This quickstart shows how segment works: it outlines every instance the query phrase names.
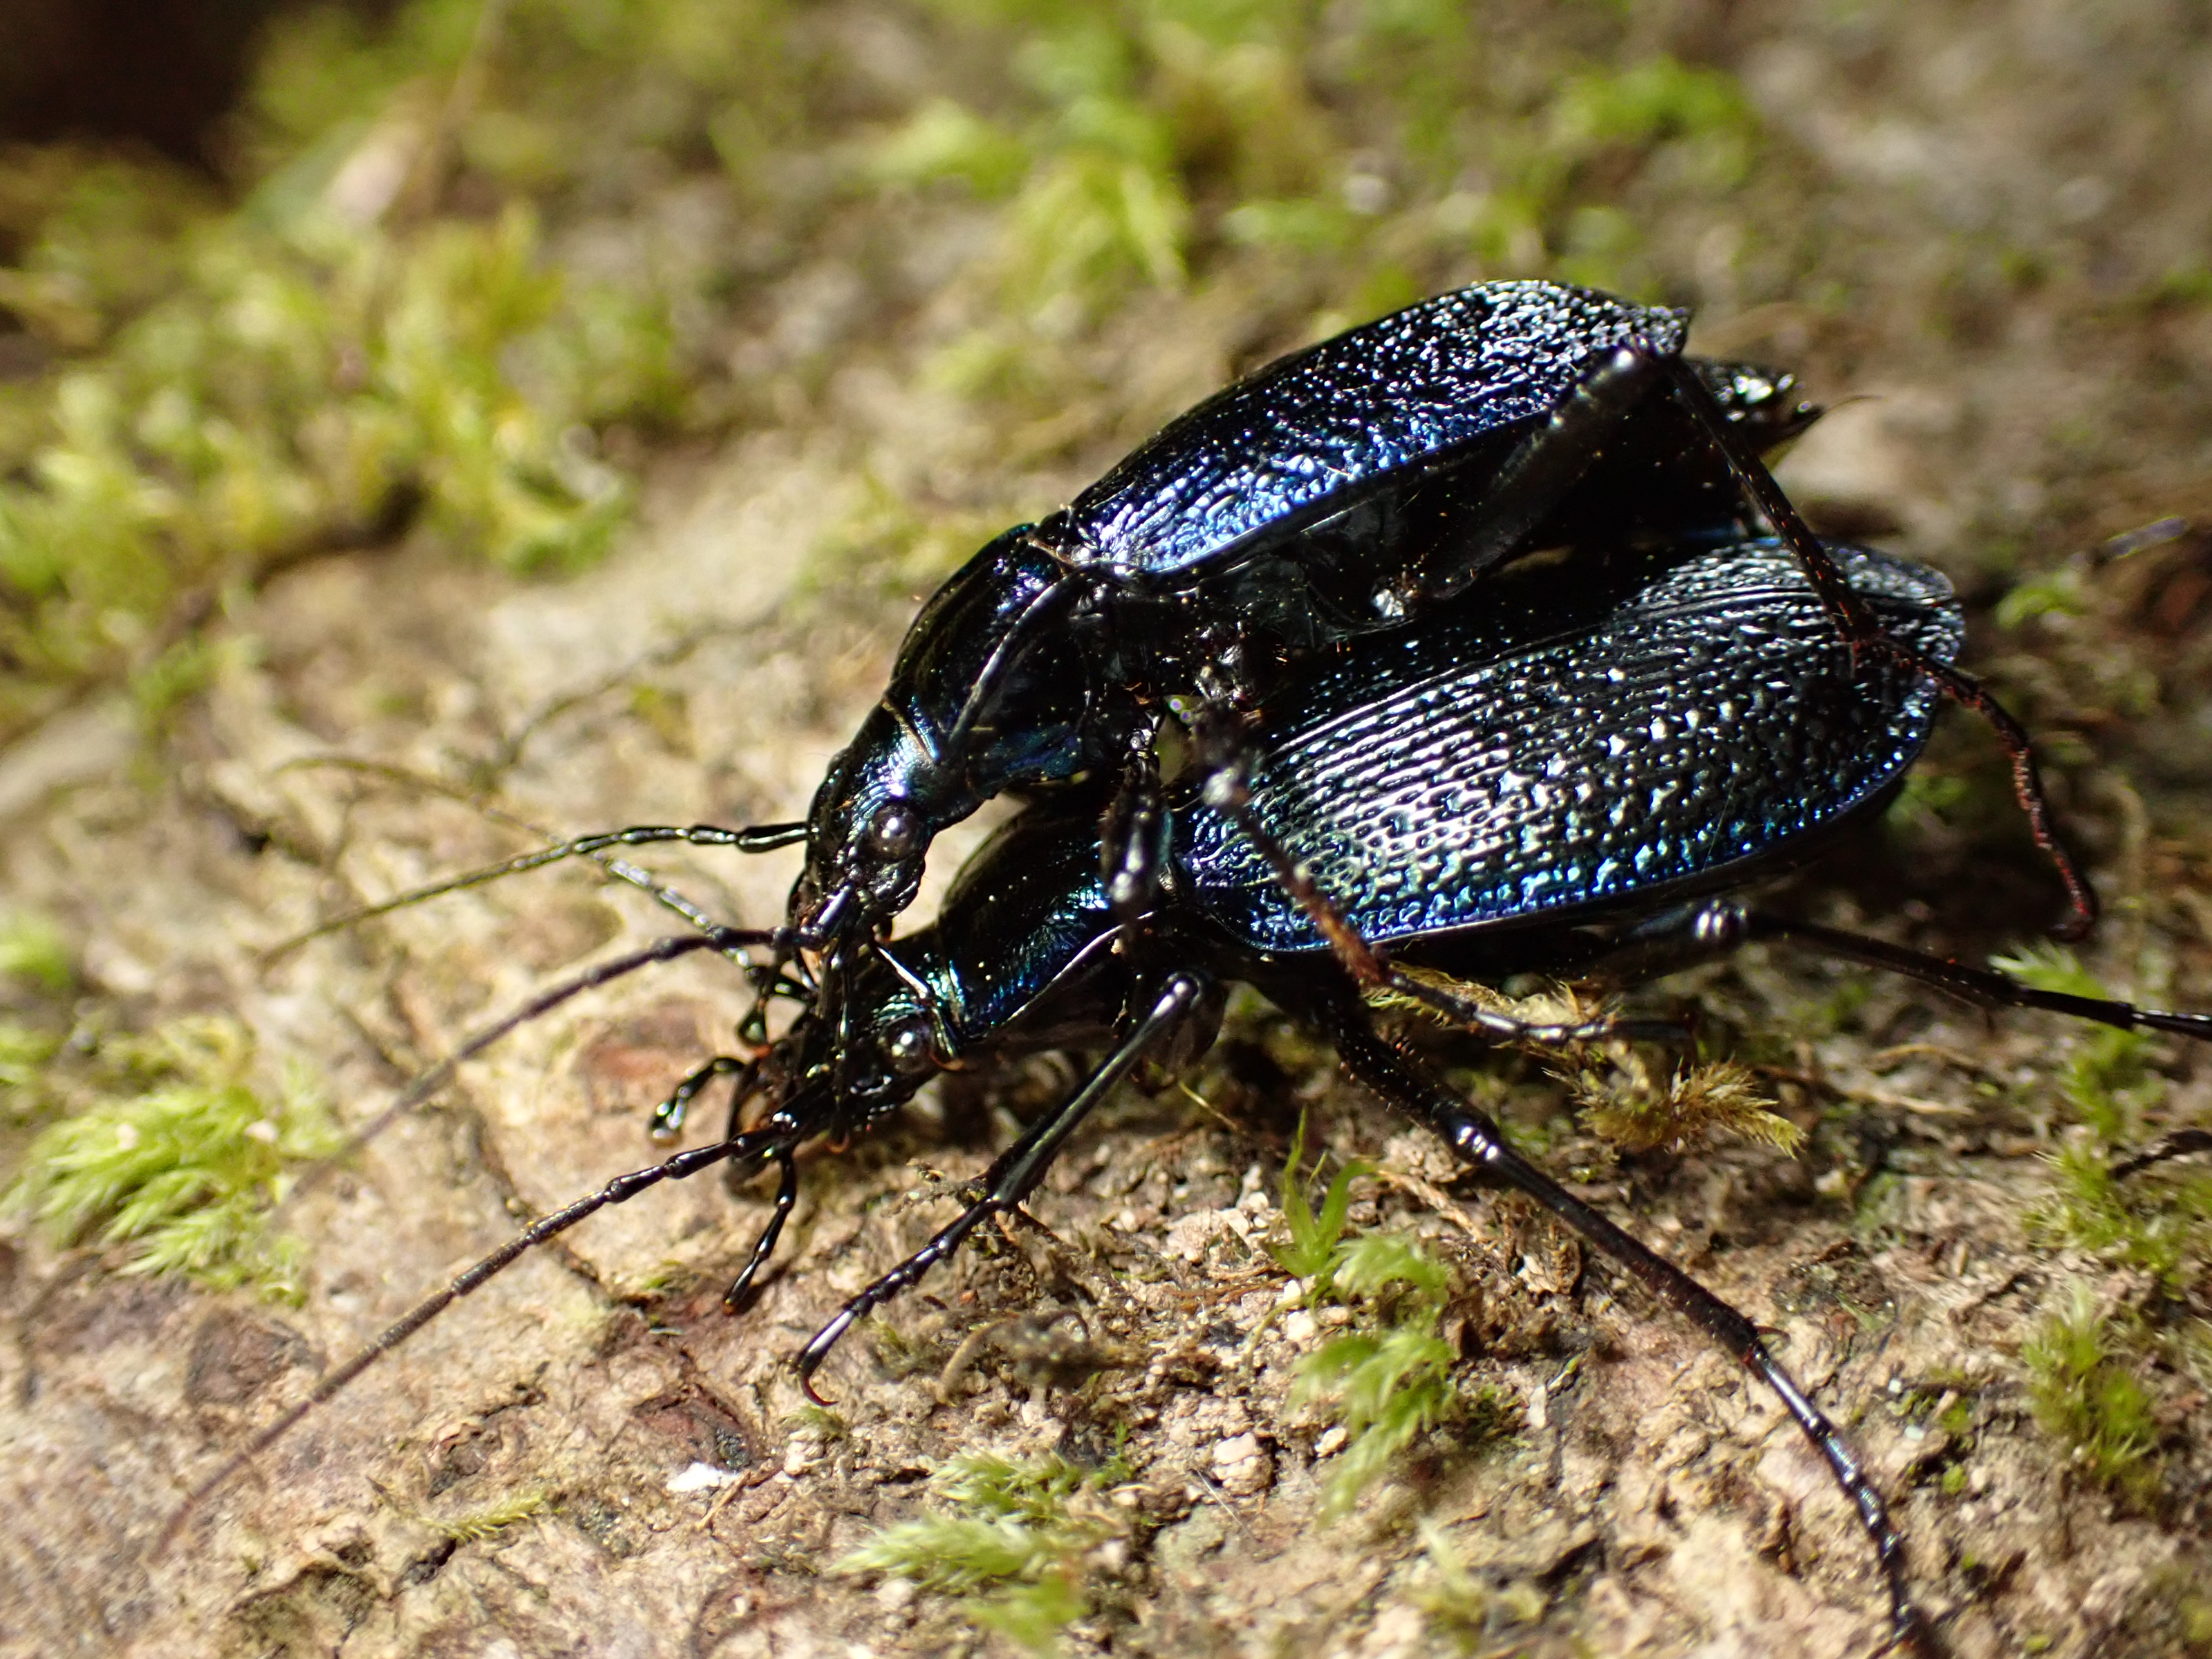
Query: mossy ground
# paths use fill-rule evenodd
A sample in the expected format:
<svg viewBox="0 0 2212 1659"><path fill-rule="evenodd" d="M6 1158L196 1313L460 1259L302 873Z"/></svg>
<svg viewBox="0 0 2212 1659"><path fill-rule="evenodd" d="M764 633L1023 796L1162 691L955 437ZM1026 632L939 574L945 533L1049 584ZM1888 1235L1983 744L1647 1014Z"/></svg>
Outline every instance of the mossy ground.
<svg viewBox="0 0 2212 1659"><path fill-rule="evenodd" d="M926 589L985 533L1035 515L1163 418L1252 363L1405 299L1480 276L1564 274L1699 307L1698 345L1782 360L1839 407L1784 476L1826 522L1942 564L1976 618L1972 657L2050 745L2053 788L2112 913L2093 946L2027 964L2150 1000L2212 1008L2212 204L2186 162L2212 139L2188 89L2212 69L2186 8L936 3L787 8L718 0L416 0L386 38L296 24L230 147L235 190L59 151L12 159L0 392L1 1149L19 1163L55 1124L92 1124L111 1158L161 1033L250 1031L253 1060L202 1069L204 1105L233 1085L265 1114L289 1064L341 1124L358 1123L469 1028L617 940L669 929L635 894L544 874L317 942L275 963L266 950L319 916L516 849L487 800L535 824L787 817L880 684L899 629ZM1064 1076L1050 1066L951 1090L896 1133L810 1166L787 1270L738 1322L719 1286L766 1209L707 1182L655 1194L579 1232L452 1312L223 1496L179 1549L141 1558L183 1486L335 1358L532 1212L650 1157L642 1113L743 1009L703 965L632 981L508 1043L291 1206L279 1230L307 1240L298 1308L134 1271L133 1242L26 1226L1 1253L0 1651L881 1653L979 1650L988 1638L955 1591L834 1571L888 1527L934 1514L1027 1528L996 1626L1073 1652L1869 1652L1881 1601L1867 1552L1778 1408L1571 1240L1513 1202L1444 1191L1450 1171L1334 1079L1315 1045L1248 1008L1185 1093L1127 1096L1073 1148L1033 1207L1039 1225L987 1243L849 1345L827 1374L835 1413L805 1410L785 1358L848 1294L945 1212L916 1160L957 1182ZM1913 1540L1912 1578L1960 1653L2169 1653L2207 1645L2207 1194L2184 1165L2115 1191L2101 1157L2209 1111L2201 1057L2143 1041L2006 1017L1773 951L1678 981L1710 1061L1734 1060L1806 1138L1622 1155L1578 1083L1515 1058L1462 1076L1562 1175L1778 1332L1786 1358L1848 1426ZM1987 739L1956 719L1880 831L1842 848L1784 901L1977 957L2016 950L2057 910ZM1303 1111L1348 1187L1347 1238L1414 1240L1446 1275L1313 1297L1291 1285L1282 1173ZM1354 1501L1322 1355L1376 1359L1395 1336L1442 1426L1414 1425ZM735 918L773 914L784 862L670 859L678 884ZM1633 1135L1663 1148L1668 1072L1613 1103ZM282 1169L228 1164L255 1215Z"/></svg>

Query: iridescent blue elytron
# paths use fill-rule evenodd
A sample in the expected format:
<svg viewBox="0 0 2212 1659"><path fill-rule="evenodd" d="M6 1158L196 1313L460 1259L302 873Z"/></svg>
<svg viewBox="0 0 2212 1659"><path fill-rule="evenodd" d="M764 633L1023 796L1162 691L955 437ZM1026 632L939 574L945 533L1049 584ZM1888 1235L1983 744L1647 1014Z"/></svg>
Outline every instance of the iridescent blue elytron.
<svg viewBox="0 0 2212 1659"><path fill-rule="evenodd" d="M1583 559L1567 581L1548 568L1501 574L1472 605L1403 636L1376 641L1268 709L1267 752L1252 775L1252 810L1276 841L1309 867L1347 921L1374 945L1487 924L1545 921L1563 913L1730 884L1872 799L1899 778L1924 744L1939 695L1896 663L1877 660L1859 675L1790 551L1769 540L1699 551L1628 550L1608 561ZM1208 913L1256 949L1314 949L1322 943L1249 837L1218 815L1195 811L1179 817L1176 854ZM1891 635L1948 663L1963 643L1963 619L1939 573L1862 549L1833 548L1836 562Z"/></svg>

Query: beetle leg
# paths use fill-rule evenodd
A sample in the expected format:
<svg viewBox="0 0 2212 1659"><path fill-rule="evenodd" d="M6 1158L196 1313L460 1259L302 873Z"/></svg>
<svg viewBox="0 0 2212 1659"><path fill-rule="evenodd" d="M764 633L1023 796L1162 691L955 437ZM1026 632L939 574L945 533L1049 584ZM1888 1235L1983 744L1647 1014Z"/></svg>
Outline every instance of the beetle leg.
<svg viewBox="0 0 2212 1659"><path fill-rule="evenodd" d="M983 1194L910 1256L848 1302L805 1346L796 1361L800 1380L810 1398L826 1404L812 1387L811 1376L854 1323L920 1282L930 1269L955 1254L968 1236L988 1217L1012 1212L1031 1193L1067 1139L1127 1072L1149 1052L1168 1039L1204 998L1207 981L1197 971L1185 969L1170 975L1143 1018L1066 1103L1030 1128L992 1164L982 1178Z"/></svg>
<svg viewBox="0 0 2212 1659"><path fill-rule="evenodd" d="M1166 812L1158 758L1153 747L1158 727L1157 722L1140 726L1132 742L1119 783L1102 817L1100 845L1102 877L1108 898L1126 931L1133 927L1154 902L1167 857L1170 821Z"/></svg>
<svg viewBox="0 0 2212 1659"><path fill-rule="evenodd" d="M733 1314L740 1311L750 1303L758 1275L771 1257L785 1226L796 1205L799 1194L799 1179L794 1146L788 1141L775 1148L769 1155L780 1165L779 1184L771 1216L757 1238L748 1260L724 1296L725 1310Z"/></svg>
<svg viewBox="0 0 2212 1659"><path fill-rule="evenodd" d="M2194 1152L2212 1152L2212 1130L2186 1129L2172 1132L2138 1153L2112 1164L2108 1172L2114 1180L2126 1178L2157 1164Z"/></svg>
<svg viewBox="0 0 2212 1659"><path fill-rule="evenodd" d="M1887 635L1760 459L1733 431L1726 411L1696 372L1677 358L1663 361L1674 393L1703 426L1710 441L1728 461L1745 492L1778 538L1792 550L1857 663L1865 654L1882 655L1932 682L1946 696L1979 714L1990 725L2012 764L2015 793L2038 845L2054 866L2066 890L2072 917L2053 930L2062 938L2081 938L2094 926L2099 908L2094 890L2057 837L2031 741L2021 725L1972 678Z"/></svg>
<svg viewBox="0 0 2212 1659"><path fill-rule="evenodd" d="M1666 358L1648 346L1627 345L1612 351L1557 405L1540 427L1522 439L1504 462L1483 497L1482 509L1465 534L1453 538L1443 557L1418 575L1418 600L1425 605L1455 595L1510 553L1564 501L1627 415L1667 379Z"/></svg>
<svg viewBox="0 0 2212 1659"><path fill-rule="evenodd" d="M1353 1000L1340 994L1327 1000L1319 1013L1346 1070L1357 1081L1439 1134L1455 1154L1494 1182L1519 1190L1561 1219L1590 1243L1616 1261L1659 1298L1709 1335L1774 1392L1828 1467L1875 1547L1886 1580L1895 1637L1903 1644L1920 1648L1932 1638L1908 1593L1904 1542L1878 1493L1839 1431L1774 1357L1753 1322L1514 1152L1493 1121L1378 1036L1365 1012Z"/></svg>
<svg viewBox="0 0 2212 1659"><path fill-rule="evenodd" d="M2212 1014L2178 1012L2142 1008L2123 1001L2039 989L1996 970L1976 968L1883 940L1755 910L1745 917L1747 938L1785 938L1802 942L1828 954L1910 977L1984 1008L2028 1008L2059 1013L2125 1030L2151 1030L2212 1042Z"/></svg>
<svg viewBox="0 0 2212 1659"><path fill-rule="evenodd" d="M957 716L937 746L939 756L966 757L975 729L996 702L1008 671L1020 661L1036 641L1057 628L1091 586L1088 580L1071 575L1056 580L1037 594L1004 633L978 674Z"/></svg>
<svg viewBox="0 0 2212 1659"><path fill-rule="evenodd" d="M716 1055L681 1080L671 1094L653 1109L648 1132L657 1144L672 1144L680 1134L694 1100L717 1078L757 1072L757 1062L731 1056ZM750 1078L735 1087L736 1102L741 1102L750 1091Z"/></svg>

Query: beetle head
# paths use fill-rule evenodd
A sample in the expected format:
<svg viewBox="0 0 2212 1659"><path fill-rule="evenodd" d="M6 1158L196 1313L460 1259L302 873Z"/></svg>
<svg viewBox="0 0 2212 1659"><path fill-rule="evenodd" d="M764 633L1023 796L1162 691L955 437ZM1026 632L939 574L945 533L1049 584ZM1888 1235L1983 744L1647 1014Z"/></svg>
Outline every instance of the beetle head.
<svg viewBox="0 0 2212 1659"><path fill-rule="evenodd" d="M872 945L855 947L849 965L833 959L824 979L839 991L807 1012L783 1037L770 1064L777 1092L786 1100L829 1100L831 1133L855 1133L898 1109L949 1061L939 1049L946 1040L928 1008L928 994L911 974L896 971L885 951Z"/></svg>
<svg viewBox="0 0 2212 1659"><path fill-rule="evenodd" d="M850 745L831 763L809 814L808 863L792 898L791 921L802 933L822 944L866 936L911 902L917 890L930 842L946 818L939 769L905 723L878 706Z"/></svg>

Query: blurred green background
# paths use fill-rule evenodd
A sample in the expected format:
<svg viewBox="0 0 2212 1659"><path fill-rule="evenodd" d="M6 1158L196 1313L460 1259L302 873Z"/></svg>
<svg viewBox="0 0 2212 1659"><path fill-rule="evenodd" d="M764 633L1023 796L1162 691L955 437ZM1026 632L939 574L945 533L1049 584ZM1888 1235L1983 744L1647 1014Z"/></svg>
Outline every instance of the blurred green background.
<svg viewBox="0 0 2212 1659"><path fill-rule="evenodd" d="M600 556L654 447L748 426L821 419L832 376L869 360L960 400L1000 434L1013 462L1108 457L1208 386L1208 358L1162 361L1144 344L1203 333L1233 369L1443 288L1486 276L1545 274L1754 321L1727 343L1832 362L1923 337L1943 350L1994 338L2019 295L2095 328L2212 301L2200 213L2124 223L2128 182L2087 174L2042 201L2008 178L1958 176L1897 122L1849 139L1858 176L1786 129L1791 77L1855 66L1872 82L1915 76L1903 10L1835 3L1764 18L1722 4L1450 4L1448 0L921 0L817 7L763 0L413 0L312 7L252 0L106 5L26 0L0 26L0 102L15 143L0 162L0 740L100 681L127 681L153 715L205 678L205 629L283 564L418 533L522 574L574 569ZM1966 502L1972 562L2002 568L2149 509L2107 496L2096 404L2127 398L2139 430L2177 391L2131 386L2046 410L2056 458L2026 495ZM906 568L924 576L1024 502L890 501L854 544L927 541ZM1990 86L1992 121L2039 89L2001 62L1954 66L1954 100ZM2155 8L2111 8L2069 27L2154 27Z"/></svg>

